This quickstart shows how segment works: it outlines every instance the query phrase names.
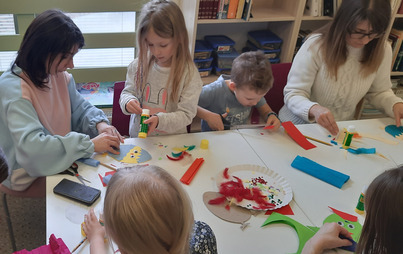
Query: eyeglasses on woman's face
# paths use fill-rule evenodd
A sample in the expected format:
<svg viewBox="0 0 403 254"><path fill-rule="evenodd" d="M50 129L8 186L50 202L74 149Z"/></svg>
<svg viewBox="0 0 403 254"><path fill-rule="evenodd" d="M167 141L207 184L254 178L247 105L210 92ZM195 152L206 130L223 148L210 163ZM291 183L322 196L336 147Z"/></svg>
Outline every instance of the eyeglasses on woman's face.
<svg viewBox="0 0 403 254"><path fill-rule="evenodd" d="M364 33L356 31L352 31L354 32L350 33L350 37L353 39L362 39L366 37L367 36L370 40L382 37L385 34L383 33L372 33L374 32L368 33Z"/></svg>

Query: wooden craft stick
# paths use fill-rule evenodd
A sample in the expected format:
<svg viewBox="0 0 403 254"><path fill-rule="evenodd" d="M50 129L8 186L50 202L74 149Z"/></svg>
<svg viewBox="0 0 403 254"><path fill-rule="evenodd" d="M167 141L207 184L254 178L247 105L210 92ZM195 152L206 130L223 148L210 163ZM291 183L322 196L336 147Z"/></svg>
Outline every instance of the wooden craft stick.
<svg viewBox="0 0 403 254"><path fill-rule="evenodd" d="M87 239L87 237L85 237L71 252L72 253L74 253Z"/></svg>
<svg viewBox="0 0 403 254"><path fill-rule="evenodd" d="M202 158L197 158L188 169L185 173L180 180L183 183L189 185L193 178L196 174L199 169L204 161L204 159Z"/></svg>
<svg viewBox="0 0 403 254"><path fill-rule="evenodd" d="M304 135L306 138L320 143L330 146L333 146L329 143L318 139L308 136Z"/></svg>
<svg viewBox="0 0 403 254"><path fill-rule="evenodd" d="M117 171L117 168L111 166L105 163L101 162L100 163L101 165L110 169Z"/></svg>

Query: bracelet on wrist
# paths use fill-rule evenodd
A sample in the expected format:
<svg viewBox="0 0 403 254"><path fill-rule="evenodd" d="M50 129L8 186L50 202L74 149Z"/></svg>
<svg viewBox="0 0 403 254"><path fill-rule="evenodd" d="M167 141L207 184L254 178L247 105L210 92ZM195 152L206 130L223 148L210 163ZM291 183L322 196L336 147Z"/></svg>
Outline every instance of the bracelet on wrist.
<svg viewBox="0 0 403 254"><path fill-rule="evenodd" d="M271 112L267 114L267 119L272 115L276 116L278 119L278 115L274 112Z"/></svg>

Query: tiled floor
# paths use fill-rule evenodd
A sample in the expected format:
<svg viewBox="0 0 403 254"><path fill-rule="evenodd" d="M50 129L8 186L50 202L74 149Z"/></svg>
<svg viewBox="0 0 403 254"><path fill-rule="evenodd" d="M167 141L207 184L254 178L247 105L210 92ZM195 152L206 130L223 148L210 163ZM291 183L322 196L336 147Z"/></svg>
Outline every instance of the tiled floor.
<svg viewBox="0 0 403 254"><path fill-rule="evenodd" d="M23 250L21 249L31 250L43 245L46 244L46 198L26 198L14 197L7 195L7 202L13 226L17 250ZM8 227L7 225L3 203L3 193L0 192L1 201L0 206L0 254L7 254L13 252L10 241Z"/></svg>

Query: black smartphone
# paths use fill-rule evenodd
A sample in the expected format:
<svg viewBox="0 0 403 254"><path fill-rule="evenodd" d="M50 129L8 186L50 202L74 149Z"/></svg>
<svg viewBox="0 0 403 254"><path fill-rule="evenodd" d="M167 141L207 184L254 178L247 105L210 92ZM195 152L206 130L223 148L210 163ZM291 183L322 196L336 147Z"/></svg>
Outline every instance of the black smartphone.
<svg viewBox="0 0 403 254"><path fill-rule="evenodd" d="M64 178L62 181L61 181L54 187L53 192L56 194L61 195L89 206L91 205L99 198L101 191L99 190Z"/></svg>

